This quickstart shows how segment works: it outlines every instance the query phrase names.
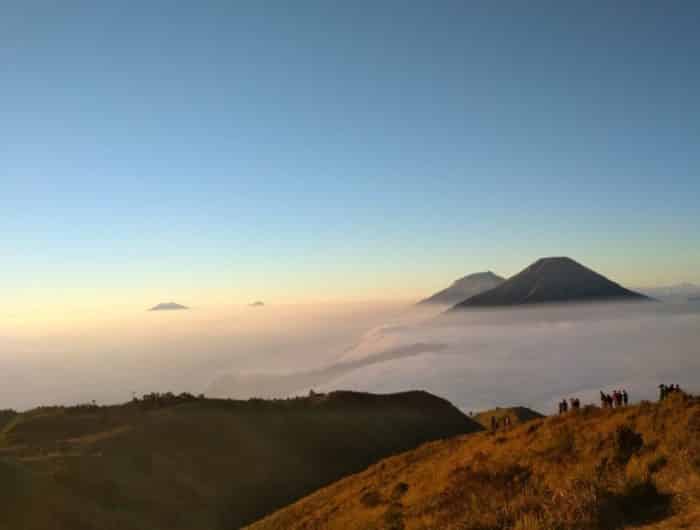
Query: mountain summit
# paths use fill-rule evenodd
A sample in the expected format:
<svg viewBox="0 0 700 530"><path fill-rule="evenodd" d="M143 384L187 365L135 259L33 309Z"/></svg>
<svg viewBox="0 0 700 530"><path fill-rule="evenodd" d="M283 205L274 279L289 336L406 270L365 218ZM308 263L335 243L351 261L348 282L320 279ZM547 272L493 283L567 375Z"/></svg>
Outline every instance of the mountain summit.
<svg viewBox="0 0 700 530"><path fill-rule="evenodd" d="M646 300L645 296L625 288L568 257L549 257L540 259L516 275L494 288L476 295L455 306L454 309L463 309L474 307L506 306L552 302L562 302L608 300Z"/></svg>
<svg viewBox="0 0 700 530"><path fill-rule="evenodd" d="M453 305L466 300L471 297L480 293L498 286L506 280L490 271L467 275L453 282L448 288L444 289L421 301L419 304L434 304Z"/></svg>

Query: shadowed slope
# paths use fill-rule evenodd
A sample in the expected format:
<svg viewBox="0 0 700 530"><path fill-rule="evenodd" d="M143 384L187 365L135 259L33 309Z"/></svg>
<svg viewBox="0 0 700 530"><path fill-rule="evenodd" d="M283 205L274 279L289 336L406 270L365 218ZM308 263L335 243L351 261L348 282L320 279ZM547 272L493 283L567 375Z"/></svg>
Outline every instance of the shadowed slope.
<svg viewBox="0 0 700 530"><path fill-rule="evenodd" d="M452 309L465 309L473 307L485 307L508 306L549 302L562 302L608 300L649 300L645 296L627 289L567 257L541 258L516 275L510 278L497 287L474 296L457 305Z"/></svg>
<svg viewBox="0 0 700 530"><path fill-rule="evenodd" d="M457 280L447 288L442 290L423 300L418 304L433 304L452 305L464 301L470 297L493 288L503 283L504 279L490 271L471 274Z"/></svg>
<svg viewBox="0 0 700 530"><path fill-rule="evenodd" d="M415 447L427 441L482 429L445 400L423 392L377 395L348 392L335 392L302 398L272 401L258 400L241 401L198 399L191 396L157 396L127 405L108 407L41 408L15 416L0 433L0 494L7 493L0 515L0 529L44 530L135 529L164 530L230 530L253 521L337 479L363 469L382 458Z"/></svg>
<svg viewBox="0 0 700 530"><path fill-rule="evenodd" d="M595 530L700 528L700 401L678 393L658 405L648 404L612 410L589 407L560 416L534 420L504 432L475 434L427 444L406 453L384 460L361 473L344 479L252 525L249 530L378 530L382 529L407 530Z"/></svg>

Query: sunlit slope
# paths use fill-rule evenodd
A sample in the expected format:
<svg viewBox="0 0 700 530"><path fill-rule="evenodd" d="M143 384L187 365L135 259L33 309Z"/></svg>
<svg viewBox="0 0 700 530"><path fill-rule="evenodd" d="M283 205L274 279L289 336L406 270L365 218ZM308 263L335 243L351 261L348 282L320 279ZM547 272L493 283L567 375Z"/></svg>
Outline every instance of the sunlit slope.
<svg viewBox="0 0 700 530"><path fill-rule="evenodd" d="M0 436L0 492L7 501L0 513L0 529L199 529L232 529L254 520L348 474L362 470L383 457L417 446L425 441L452 436L481 428L447 402L428 393L414 392L382 396L342 392L308 398L280 401L237 401L172 398L113 407L43 408L19 415L7 422Z"/></svg>
<svg viewBox="0 0 700 530"><path fill-rule="evenodd" d="M417 449L385 460L360 473L342 480L251 526L251 530L351 530L356 529L457 530L563 530L645 528L700 528L700 401L677 395L660 405L648 404L618 410L603 410L591 407L559 417L531 420L506 432L482 433L426 444Z"/></svg>

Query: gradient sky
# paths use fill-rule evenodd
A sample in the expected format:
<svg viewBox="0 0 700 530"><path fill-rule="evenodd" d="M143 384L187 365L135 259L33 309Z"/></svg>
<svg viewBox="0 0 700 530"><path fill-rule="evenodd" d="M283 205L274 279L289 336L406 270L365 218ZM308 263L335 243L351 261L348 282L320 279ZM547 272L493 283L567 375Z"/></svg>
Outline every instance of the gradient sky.
<svg viewBox="0 0 700 530"><path fill-rule="evenodd" d="M700 280L700 39L698 2L449 2L371 1L227 2L48 2L4 0L0 6L0 288L5 306L16 308L140 306L173 299L185 304L312 299L419 297L464 274L489 269L508 276L540 256L566 254L629 286Z"/></svg>

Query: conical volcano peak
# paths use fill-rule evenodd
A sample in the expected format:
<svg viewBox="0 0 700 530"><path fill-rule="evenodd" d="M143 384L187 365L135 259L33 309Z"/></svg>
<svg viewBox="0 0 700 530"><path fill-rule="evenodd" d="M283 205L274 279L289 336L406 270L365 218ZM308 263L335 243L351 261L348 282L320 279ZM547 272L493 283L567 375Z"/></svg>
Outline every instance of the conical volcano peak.
<svg viewBox="0 0 700 530"><path fill-rule="evenodd" d="M589 270L589 269L578 262L569 257L563 256L557 256L553 257L544 257L537 260L527 268L532 268L537 270L561 268L572 269L579 268Z"/></svg>
<svg viewBox="0 0 700 530"><path fill-rule="evenodd" d="M644 296L627 289L568 257L546 257L539 259L519 273L492 289L473 296L455 307L460 308L487 306L506 306L550 302L564 302L621 299L645 299Z"/></svg>

